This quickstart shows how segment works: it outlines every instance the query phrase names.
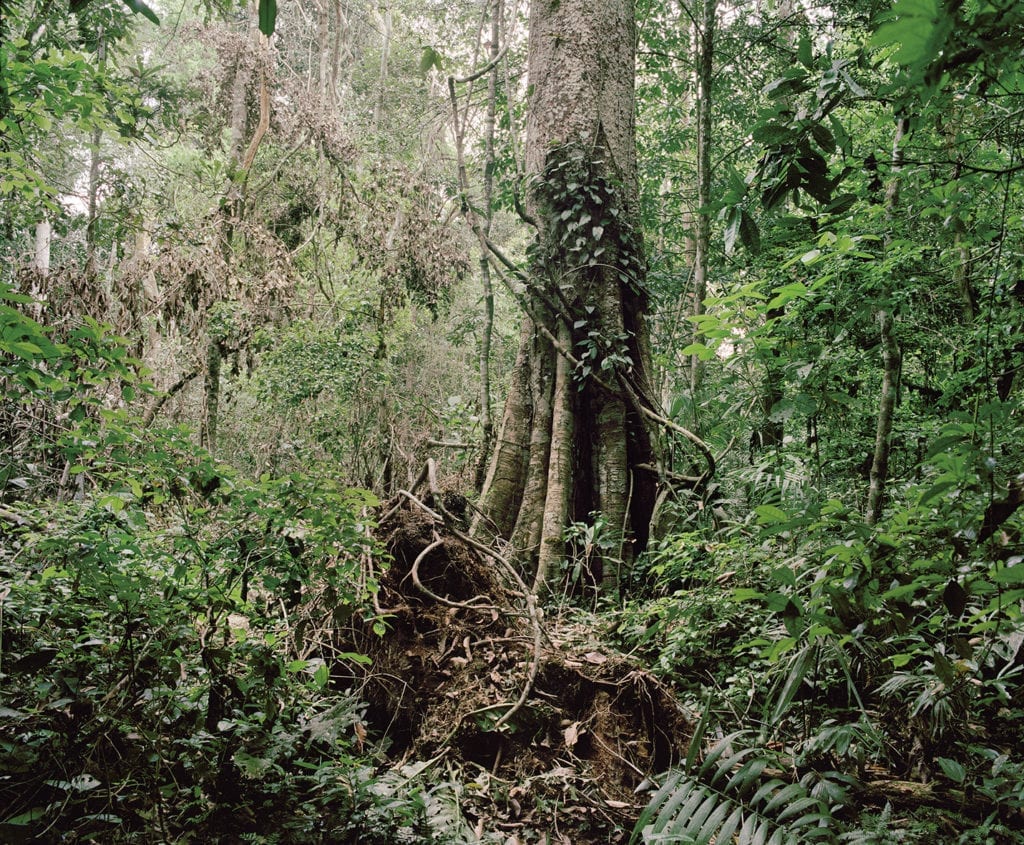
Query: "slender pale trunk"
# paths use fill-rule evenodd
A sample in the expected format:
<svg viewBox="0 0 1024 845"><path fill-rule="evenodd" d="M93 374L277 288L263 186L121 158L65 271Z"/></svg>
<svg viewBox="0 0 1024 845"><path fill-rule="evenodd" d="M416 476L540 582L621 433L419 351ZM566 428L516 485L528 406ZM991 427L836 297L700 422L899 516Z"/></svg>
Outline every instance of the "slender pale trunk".
<svg viewBox="0 0 1024 845"><path fill-rule="evenodd" d="M85 267L86 277L91 281L96 279L98 275L97 246L97 234L99 222L99 199L100 185L102 130L98 125L90 133L90 160L87 205L86 246L86 263ZM98 36L97 49L97 61L101 68L105 65L106 53L105 36L101 28Z"/></svg>
<svg viewBox="0 0 1024 845"><path fill-rule="evenodd" d="M711 168L712 94L717 0L701 0L697 37L698 52L697 73L697 144L696 157L697 197L696 234L694 242L693 291L692 314L697 317L704 313L707 290L711 222L709 208L711 201ZM691 359L690 385L692 395L696 394L701 382L703 371L703 362L695 354Z"/></svg>
<svg viewBox="0 0 1024 845"><path fill-rule="evenodd" d="M891 446L891 438L894 412L897 400L901 357L901 352L893 332L893 318L887 307L876 310L882 349L883 376L877 420L875 442L870 474L868 498L864 520L870 525L876 524L880 518L883 510ZM906 118L898 117L892 150L891 161L892 174L886 193L886 212L891 221L899 204L899 173L903 159L902 144L907 126Z"/></svg>
<svg viewBox="0 0 1024 845"><path fill-rule="evenodd" d="M320 0L317 11L318 17L317 29L318 31L317 44L319 52L319 65L318 80L320 100L322 104L327 100L331 71L332 44L331 37L331 8L333 4L332 0Z"/></svg>
<svg viewBox="0 0 1024 845"><path fill-rule="evenodd" d="M353 35L352 28L340 0L335 0L333 5L335 28L335 37L332 51L330 88L334 101L339 109L343 106L345 93L349 89L356 64L353 48ZM342 52L347 63L344 83L341 78Z"/></svg>
<svg viewBox="0 0 1024 845"><path fill-rule="evenodd" d="M52 227L50 222L46 217L37 222L35 229L34 254L32 268L41 279L45 279L49 276L52 234Z"/></svg>
<svg viewBox="0 0 1024 845"><path fill-rule="evenodd" d="M373 118L373 127L375 132L379 130L384 108L388 74L388 67L390 54L392 33L392 12L390 8L385 8L378 15L378 20L381 30L382 38L377 95L375 102Z"/></svg>
<svg viewBox="0 0 1024 845"><path fill-rule="evenodd" d="M479 359L480 383L480 417L482 432L480 452L476 468L475 487L482 490L494 435L491 405L490 359L494 318L494 296L488 255L483 252L479 260L483 305L483 322L481 328ZM489 238L493 213L493 182L495 161L494 144L496 109L500 23L503 12L501 0L493 0L491 11L491 29L488 56L493 65L488 77L488 96L484 130L484 146L483 212L480 227L485 237Z"/></svg>

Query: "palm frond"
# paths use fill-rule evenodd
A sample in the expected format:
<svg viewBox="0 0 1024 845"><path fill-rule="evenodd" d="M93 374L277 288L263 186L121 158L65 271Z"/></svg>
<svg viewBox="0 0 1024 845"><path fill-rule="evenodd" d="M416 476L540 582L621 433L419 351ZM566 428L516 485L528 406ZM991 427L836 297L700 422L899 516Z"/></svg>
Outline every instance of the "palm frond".
<svg viewBox="0 0 1024 845"><path fill-rule="evenodd" d="M772 758L764 749L757 747L737 747L743 732L723 737L707 752L700 763L672 772L642 813L632 833L630 845L641 843L685 843L689 845L736 842L740 845L796 845L800 843L834 841L831 813L826 804L811 794L803 782L789 783L777 777L763 778Z"/></svg>

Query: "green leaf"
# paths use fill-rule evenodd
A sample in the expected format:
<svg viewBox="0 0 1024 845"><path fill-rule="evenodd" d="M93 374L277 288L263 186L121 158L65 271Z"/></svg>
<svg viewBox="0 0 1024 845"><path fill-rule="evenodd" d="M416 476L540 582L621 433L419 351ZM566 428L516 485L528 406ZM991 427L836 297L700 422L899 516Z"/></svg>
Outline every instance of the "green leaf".
<svg viewBox="0 0 1024 845"><path fill-rule="evenodd" d="M125 4L132 12L141 14L155 24L160 25L159 16L145 3L140 0L122 0Z"/></svg>
<svg viewBox="0 0 1024 845"><path fill-rule="evenodd" d="M810 132L815 141L821 149L830 154L834 152L836 148L836 141L832 133L827 127L820 123L813 123L810 128Z"/></svg>
<svg viewBox="0 0 1024 845"><path fill-rule="evenodd" d="M811 41L808 33L806 31L801 33L798 45L798 59L801 64L809 70L813 70L813 58Z"/></svg>
<svg viewBox="0 0 1024 845"><path fill-rule="evenodd" d="M799 653L791 665L789 674L775 703L770 720L770 724L776 725L789 708L806 676L808 669L812 666L815 652L814 648L806 648ZM776 795L769 804L770 807L780 797Z"/></svg>
<svg viewBox="0 0 1024 845"><path fill-rule="evenodd" d="M423 47L419 65L419 72L421 76L425 76L432 68L436 68L440 73L443 68L441 55L431 46L428 45Z"/></svg>
<svg viewBox="0 0 1024 845"><path fill-rule="evenodd" d="M963 765L952 759L939 756L936 760L947 777L951 780L958 784L962 784L966 777L966 771Z"/></svg>
<svg viewBox="0 0 1024 845"><path fill-rule="evenodd" d="M742 211L739 224L739 232L740 238L743 244L750 253L755 256L759 254L761 250L760 232L756 224L751 216L746 211Z"/></svg>
<svg viewBox="0 0 1024 845"><path fill-rule="evenodd" d="M953 616L958 618L962 615L966 607L968 595L965 590L956 579L952 579L947 584L943 592L943 602L949 613Z"/></svg>
<svg viewBox="0 0 1024 845"><path fill-rule="evenodd" d="M2 824L19 827L31 824L44 818L46 814L46 807L37 807L31 809L26 812L14 817L4 820Z"/></svg>
<svg viewBox="0 0 1024 845"><path fill-rule="evenodd" d="M277 9L277 5L276 0L259 0L259 31L269 38L274 33L276 21Z"/></svg>
<svg viewBox="0 0 1024 845"><path fill-rule="evenodd" d="M938 0L898 0L870 40L870 46L877 47L900 45L893 57L896 61L906 66L926 64L936 57L941 45L939 36L945 34L945 27L949 25L948 15L940 7Z"/></svg>
<svg viewBox="0 0 1024 845"><path fill-rule="evenodd" d="M758 523L762 525L770 525L788 521L789 515L781 509L773 505L765 504L755 508Z"/></svg>
<svg viewBox="0 0 1024 845"><path fill-rule="evenodd" d="M727 255L731 255L734 251L737 240L740 234L740 229L743 214L741 209L737 205L728 210L727 221L725 231L725 251Z"/></svg>
<svg viewBox="0 0 1024 845"><path fill-rule="evenodd" d="M681 351L683 356L694 355L700 360L705 361L709 360L715 356L715 351L704 344L699 342L690 344Z"/></svg>
<svg viewBox="0 0 1024 845"><path fill-rule="evenodd" d="M992 575L992 580L999 584L1007 585L1024 584L1024 565L1019 564L1017 565L1003 567L995 570Z"/></svg>

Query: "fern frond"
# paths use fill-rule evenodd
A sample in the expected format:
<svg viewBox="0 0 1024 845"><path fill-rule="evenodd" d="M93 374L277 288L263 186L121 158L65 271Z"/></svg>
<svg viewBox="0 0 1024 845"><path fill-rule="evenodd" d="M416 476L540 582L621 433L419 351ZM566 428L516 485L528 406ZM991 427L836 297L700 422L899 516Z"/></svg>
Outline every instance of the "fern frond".
<svg viewBox="0 0 1024 845"><path fill-rule="evenodd" d="M736 842L740 845L797 845L801 843L834 841L832 819L827 805L809 792L804 783L789 783L777 778L761 779L771 759L766 750L756 747L737 748L742 733L722 737L704 756L699 765L672 772L644 810L633 831L630 843L685 843L689 845Z"/></svg>

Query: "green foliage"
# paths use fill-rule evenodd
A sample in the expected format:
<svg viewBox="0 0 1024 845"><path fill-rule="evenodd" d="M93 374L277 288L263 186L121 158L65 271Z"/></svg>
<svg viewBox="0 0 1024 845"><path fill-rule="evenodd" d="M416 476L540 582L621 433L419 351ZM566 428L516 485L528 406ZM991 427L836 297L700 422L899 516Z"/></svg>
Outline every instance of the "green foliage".
<svg viewBox="0 0 1024 845"><path fill-rule="evenodd" d="M545 276L569 298L573 300L583 285L568 273L613 263L617 270L619 283L636 291L641 287L645 271L641 242L626 218L621 191L614 178L605 173L606 163L593 157L588 150L571 145L550 151L543 171L529 188L546 211L545 216L551 230L541 234L531 256L540 274Z"/></svg>
<svg viewBox="0 0 1024 845"><path fill-rule="evenodd" d="M65 137L65 133L109 132L116 137L137 137L155 113L147 98L154 80L140 62L122 68L118 54L131 39L132 27L126 9L105 3L72 3L74 16L50 5L18 2L5 6L0 55L3 72L0 84L0 197L5 198L8 235L17 227L32 224L44 215L58 216L64 212L57 200L59 192L68 190L63 171L76 167L69 150L54 142L55 137ZM142 0L126 0L125 5L156 22L156 15Z"/></svg>
<svg viewBox="0 0 1024 845"><path fill-rule="evenodd" d="M621 556L623 539L620 532L598 512L592 512L589 522L575 522L570 524L565 531L567 550L566 558L562 563L562 577L566 593L592 598L596 591L596 585L592 582L593 574L598 571L598 565L622 568Z"/></svg>
<svg viewBox="0 0 1024 845"><path fill-rule="evenodd" d="M345 394L351 391L365 371L367 360L372 356L374 339L358 332L346 334L341 326L331 329L306 321L296 321L280 333L274 345L262 358L257 375L257 396L263 401L276 406L294 407L325 392L332 394Z"/></svg>
<svg viewBox="0 0 1024 845"><path fill-rule="evenodd" d="M259 0L258 13L259 29L265 36L270 37L274 32L276 23L277 9L277 5L276 0Z"/></svg>
<svg viewBox="0 0 1024 845"><path fill-rule="evenodd" d="M372 494L306 475L248 480L214 460L179 431L144 431L125 409L108 408L109 387L122 385L119 395L139 382L124 347L88 321L57 345L39 325L14 308L23 299L4 291L3 373L6 403L31 404L40 415L64 408L65 427L55 444L79 490L70 502L25 495L26 486L7 467L2 518L0 663L5 690L0 728L4 838L32 838L54 828L83 839L107 835L139 840L157 825L163 837L262 831L269 817L284 841L306 841L325 819L341 825L351 811L345 779L355 768L365 734L359 702L343 696L326 703L324 693L360 655L337 652L326 632L364 613L376 585L362 567L365 555L381 556L371 536L367 510L378 503Z"/></svg>
<svg viewBox="0 0 1024 845"><path fill-rule="evenodd" d="M786 782L776 777L765 777L765 771L773 762L770 753L755 746L741 747L742 734L736 733L723 738L710 747L700 760L693 752L686 768L672 774L652 797L633 830L630 843L683 842L704 845L714 842L758 843L763 842L792 843L835 841L827 802L812 791L813 776L805 782ZM831 783L828 800L833 801L842 796L842 789ZM704 740L703 723L694 737L695 752Z"/></svg>

